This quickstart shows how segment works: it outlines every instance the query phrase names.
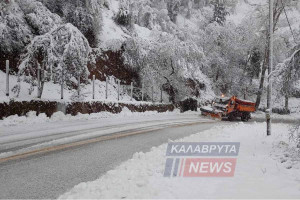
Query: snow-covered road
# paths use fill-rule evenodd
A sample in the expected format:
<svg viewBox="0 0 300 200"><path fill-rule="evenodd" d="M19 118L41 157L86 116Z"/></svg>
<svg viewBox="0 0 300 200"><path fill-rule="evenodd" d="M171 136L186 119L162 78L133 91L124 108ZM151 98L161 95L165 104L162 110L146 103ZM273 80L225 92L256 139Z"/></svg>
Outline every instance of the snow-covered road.
<svg viewBox="0 0 300 200"><path fill-rule="evenodd" d="M220 125L232 125L232 122L223 122L203 118L197 113L180 114L176 112L159 114L154 112L138 113L125 112L117 115L101 113L94 115L65 116L58 113L53 118L47 118L42 116L36 117L34 114L25 118L13 117L0 122L0 198L56 198L68 191L81 182L87 182L96 180L132 157L137 152L147 153L155 147L164 144L170 140L174 140L195 134ZM206 138L219 139L207 131ZM257 115L252 121L263 121L262 116ZM74 193L68 193L73 197L79 197L76 188ZM158 156L159 160L163 154Z"/></svg>
<svg viewBox="0 0 300 200"><path fill-rule="evenodd" d="M89 182L83 182L61 196L62 199L176 199L233 199L256 198L261 199L265 198L272 199L299 199L300 195L300 187L299 183L300 179L300 165L299 150L296 143L290 140L289 124L273 124L273 131L271 136L266 136L266 123L243 123L241 122L228 124L210 129L172 142L178 144L177 142L199 142L206 142L210 143L221 142L236 142L240 144L236 162L236 168L233 168L234 173L234 177L224 177L218 171L213 163L212 159L207 159L196 157L200 155L204 156L209 150L203 146L198 149L202 154L194 154L189 158L191 154L183 154L181 153L189 150L179 147L175 152L179 150L181 154L173 154L178 158L182 155L187 155L178 161L178 168L173 164L171 176L164 177L165 166L167 162L166 158L170 158L170 154L166 156L167 144L152 148L150 152L138 152L130 159L114 169L105 174L95 181ZM223 160L222 153L213 159L219 160ZM234 159L234 155L228 156L227 154L228 159ZM196 168L197 161L199 164ZM195 163L190 165L191 162Z"/></svg>
<svg viewBox="0 0 300 200"><path fill-rule="evenodd" d="M106 137L102 135L117 135L117 139L113 139L94 141L84 145L76 145L58 149L49 152L44 150L42 154L33 154L26 158L26 156L0 163L0 198L56 198L73 187L81 182L92 181L132 157L135 152L148 152L153 146L157 146L167 142L170 139L178 139L210 128L216 125L215 121L204 119L195 114L185 114L183 115L175 114L143 116L120 117L113 119L81 120L49 122L37 124L25 124L17 126L2 126L0 136L0 148L2 152L2 157L10 156L15 154L33 150L31 146L35 144L35 149L60 145L67 143L72 143L93 138ZM135 134L128 137L121 137L131 132L144 134ZM181 126L185 124L191 124L188 126ZM6 152L12 152L12 154Z"/></svg>
<svg viewBox="0 0 300 200"><path fill-rule="evenodd" d="M16 126L12 126L10 122L8 126L2 126L0 132L0 159L37 150L44 148L90 139L105 135L109 135L117 133L132 132L138 130L145 129L149 130L156 129L160 129L165 127L189 123L200 122L212 122L210 120L199 118L198 114L194 114L190 113L186 114L171 113L157 114L150 112L146 112L143 117L142 115L131 116L127 114L126 116L114 115L112 117L106 118L95 119L88 115L78 119L73 119L71 120L65 116L60 116L61 120L50 119L54 120L49 122L41 117L27 117L24 124L20 124Z"/></svg>

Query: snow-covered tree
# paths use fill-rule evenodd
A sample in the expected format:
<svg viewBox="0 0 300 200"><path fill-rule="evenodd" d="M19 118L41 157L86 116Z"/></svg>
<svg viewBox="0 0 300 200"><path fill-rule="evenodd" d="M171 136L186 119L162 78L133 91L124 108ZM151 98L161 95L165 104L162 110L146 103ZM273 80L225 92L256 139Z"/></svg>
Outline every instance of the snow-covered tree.
<svg viewBox="0 0 300 200"><path fill-rule="evenodd" d="M11 65L14 71L17 71L17 66L19 62L20 56L25 50L26 47L31 41L34 36L44 34L57 26L63 22L58 15L52 13L41 3L37 1L33 0L24 1L18 0L13 1L0 1L0 44L1 66L4 66L4 59L9 59L12 65Z"/></svg>
<svg viewBox="0 0 300 200"><path fill-rule="evenodd" d="M91 44L91 42L90 41L90 46L93 47L98 47L100 44L100 35L102 31L103 22L102 9L104 6L108 4L108 1L106 0L86 0L86 5L87 9L92 16L93 18L93 33L95 37L95 44Z"/></svg>
<svg viewBox="0 0 300 200"><path fill-rule="evenodd" d="M278 64L275 68L275 70L273 73L274 86L275 86L278 97L283 96L285 97L285 109L288 110L289 106L288 102L293 93L296 89L295 87L300 78L300 50L299 45L294 48L293 48L291 56L283 61L283 62Z"/></svg>
<svg viewBox="0 0 300 200"><path fill-rule="evenodd" d="M100 41L99 37L102 29L102 7L103 1L93 0L86 0L84 1L79 1L77 4L76 1L66 1L65 3L66 5L63 10L64 16L67 22L71 23L79 29L88 40L91 47L98 47Z"/></svg>
<svg viewBox="0 0 300 200"><path fill-rule="evenodd" d="M37 0L44 4L51 12L57 14L66 22L71 23L79 29L88 40L91 47L95 48L99 46L100 40L100 33L102 29L103 22L102 13L102 9L106 2L106 0Z"/></svg>
<svg viewBox="0 0 300 200"><path fill-rule="evenodd" d="M167 0L167 4L168 14L172 22L176 23L177 17L177 16L179 13L181 2L180 0Z"/></svg>
<svg viewBox="0 0 300 200"><path fill-rule="evenodd" d="M268 38L269 36L269 31L264 31L265 37L265 44L264 57L262 65L261 75L259 88L257 94L256 103L256 107L260 107L259 106L261 102L261 97L263 93L265 79L265 75L268 67L269 59L269 50L268 52L269 46ZM274 22L274 28L273 32L275 32L279 22L280 17L284 10L284 6L286 6L287 1L277 1L273 3L275 4L274 8L274 12L273 16ZM267 30L268 30L268 9L266 8L261 10L261 14L260 19L264 21L264 24L262 24L262 29Z"/></svg>
<svg viewBox="0 0 300 200"><path fill-rule="evenodd" d="M202 89L205 93L205 89L209 90L209 85L210 85L208 78L202 73L200 68L205 62L205 57L202 49L192 42L184 42L175 37L170 34L162 34L164 35L157 34L155 38L151 41L135 38L128 40L125 45L125 53L124 55L127 63L131 66L135 67L140 73L141 78L145 84L154 86L157 92L163 86L165 91L171 96L170 101L175 102L182 100L184 97L192 95L194 91L187 86L188 79L196 83L198 92ZM200 94L194 96L200 97Z"/></svg>
<svg viewBox="0 0 300 200"><path fill-rule="evenodd" d="M42 3L35 0L25 0L27 1L21 0L17 0L18 3L20 7L24 13L27 24L34 30L34 34L37 35L41 35L45 34L50 31L50 30L59 26L62 22L61 18L58 15L54 14L45 7Z"/></svg>
<svg viewBox="0 0 300 200"><path fill-rule="evenodd" d="M216 22L219 24L222 25L224 24L226 20L226 16L229 15L229 12L226 10L223 0L216 0L213 2L214 8L214 13L213 20L211 21Z"/></svg>
<svg viewBox="0 0 300 200"><path fill-rule="evenodd" d="M115 21L119 24L123 26L128 26L128 27L132 26L132 15L133 13L131 11L131 1L129 0L120 0L119 9L119 10L115 18Z"/></svg>
<svg viewBox="0 0 300 200"><path fill-rule="evenodd" d="M14 1L0 1L0 56L1 60L9 59L12 60L11 57L19 55L25 48L27 44L29 44L33 36L30 26L27 23L24 14L18 4Z"/></svg>
<svg viewBox="0 0 300 200"><path fill-rule="evenodd" d="M31 83L32 87L37 85L37 77L38 67L41 67L41 86L40 96L42 95L43 83L49 81L53 78L55 82L58 81L64 80L68 86L73 86L78 84L78 77L80 77L83 82L87 80L89 73L87 66L88 59L90 50L89 43L79 30L71 24L66 24L60 26L57 28L44 35L35 37L31 44L27 47L27 51L25 55L23 55L23 60L19 67L19 82L23 80L27 82ZM16 91L21 89L17 87Z"/></svg>

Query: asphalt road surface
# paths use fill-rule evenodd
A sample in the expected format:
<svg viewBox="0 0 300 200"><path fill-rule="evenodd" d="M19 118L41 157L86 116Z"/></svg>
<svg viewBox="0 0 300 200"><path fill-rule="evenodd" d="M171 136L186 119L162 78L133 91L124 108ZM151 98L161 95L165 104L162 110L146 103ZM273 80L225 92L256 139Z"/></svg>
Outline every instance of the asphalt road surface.
<svg viewBox="0 0 300 200"><path fill-rule="evenodd" d="M184 119L177 118L160 120L160 119L152 120L154 119L131 121L132 127L138 123L139 126L132 129L128 128L112 134L92 138L83 143L74 143L66 147L49 150L38 153L25 156L16 157L15 159L0 161L0 198L3 199L43 199L56 198L81 182L86 182L95 180L108 171L115 168L123 162L131 158L135 152L148 152L154 146L158 146L171 140L177 139L209 129L221 123L217 121L206 121L196 116L183 117ZM57 123L57 127L52 127L48 124L48 129L44 127L45 131L52 129L57 129L56 137L65 137L76 134L84 134L84 131L102 131L106 129L128 125L128 122L108 125L99 127L95 124L101 124L100 120L91 122L89 126L85 127L80 122L67 122L69 126L76 130L70 130L59 133L66 125ZM18 140L8 141L9 145L2 143L2 152L19 148L53 139L53 134L41 137L37 140L33 138L27 138L23 144ZM28 130L42 129L40 127L35 127L31 126ZM6 130L8 134L10 130Z"/></svg>

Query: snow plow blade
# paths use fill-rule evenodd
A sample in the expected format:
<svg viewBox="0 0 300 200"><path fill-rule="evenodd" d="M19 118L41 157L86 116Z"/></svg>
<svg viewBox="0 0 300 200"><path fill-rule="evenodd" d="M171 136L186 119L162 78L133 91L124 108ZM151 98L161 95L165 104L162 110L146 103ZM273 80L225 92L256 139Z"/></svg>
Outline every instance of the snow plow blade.
<svg viewBox="0 0 300 200"><path fill-rule="evenodd" d="M221 113L219 112L217 112L210 107L202 107L201 109L200 107L201 114L204 116L209 116L213 118L216 118L221 119Z"/></svg>

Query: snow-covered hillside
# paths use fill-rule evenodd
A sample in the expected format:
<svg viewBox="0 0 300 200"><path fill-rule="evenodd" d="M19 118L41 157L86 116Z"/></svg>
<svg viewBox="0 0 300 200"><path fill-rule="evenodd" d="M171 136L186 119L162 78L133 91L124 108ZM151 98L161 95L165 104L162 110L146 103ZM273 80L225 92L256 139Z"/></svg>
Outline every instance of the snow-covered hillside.
<svg viewBox="0 0 300 200"><path fill-rule="evenodd" d="M182 0L144 0L140 1L122 0L88 0L84 1L38 0L16 0L1 2L0 25L0 69L4 72L5 60L10 59L12 69L21 79L20 87L15 88L14 92L20 92L20 98L32 98L26 95L29 87L36 89L37 85L37 69L39 65L46 76L42 77L44 84L44 91L43 98L58 99L46 93L58 94L59 78L63 72L66 83L67 97L76 87L79 75L84 88L90 88L91 66L101 69L109 67L103 64L105 52L116 51L121 51L122 66L127 68L132 74L137 73L136 79L123 81L134 81L135 86L141 88L143 83L151 86L146 89L146 94L151 97L152 87L154 91L158 91L162 88L166 99L177 102L187 97L193 97L203 102L223 93L227 95L248 96L251 100L255 101L260 88L264 89L267 83L260 80L267 73L264 69L266 65L266 37L268 21L268 2L257 0L233 0L222 2L212 0L208 1ZM300 31L299 22L300 15L298 2L292 1L285 1L275 5L276 17L274 60L275 66L290 56L293 50L297 50L297 46ZM279 76L279 84L275 86L274 95L281 96L288 91L282 87L285 80ZM290 97L299 97L295 95L300 87L293 87L293 91L288 92ZM118 73L105 75L118 77ZM11 90L16 85L14 80ZM53 74L57 77L54 81ZM289 82L294 82L295 77ZM99 82L99 87L104 84ZM89 89L82 93L88 93ZM16 98L15 94L11 97Z"/></svg>

